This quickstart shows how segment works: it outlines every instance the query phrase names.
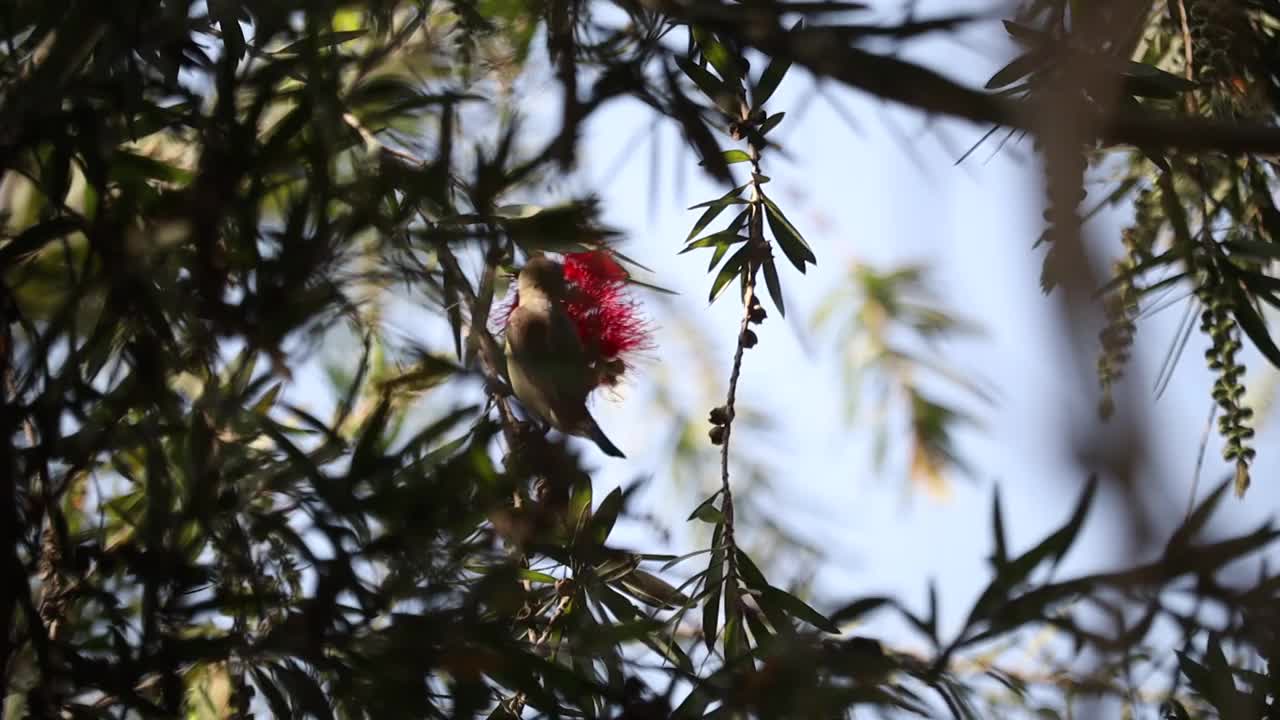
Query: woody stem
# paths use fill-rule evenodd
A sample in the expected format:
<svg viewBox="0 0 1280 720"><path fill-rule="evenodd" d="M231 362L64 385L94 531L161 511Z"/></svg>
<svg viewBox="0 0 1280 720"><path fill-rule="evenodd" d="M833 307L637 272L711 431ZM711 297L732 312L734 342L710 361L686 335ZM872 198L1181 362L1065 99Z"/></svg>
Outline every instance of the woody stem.
<svg viewBox="0 0 1280 720"><path fill-rule="evenodd" d="M729 469L730 444L735 413L736 396L751 318L751 308L755 302L756 280L761 255L768 252L768 244L764 237L764 197L761 187L763 177L760 171L760 148L754 143L749 143L752 169L748 244L753 248L749 253L742 299L744 311L740 324L727 392L725 420L721 448L722 510L726 559L725 608L736 608L739 601L737 550L735 538L735 523L734 506ZM739 624L731 632L745 632ZM736 647L745 647L745 643L736 643Z"/></svg>

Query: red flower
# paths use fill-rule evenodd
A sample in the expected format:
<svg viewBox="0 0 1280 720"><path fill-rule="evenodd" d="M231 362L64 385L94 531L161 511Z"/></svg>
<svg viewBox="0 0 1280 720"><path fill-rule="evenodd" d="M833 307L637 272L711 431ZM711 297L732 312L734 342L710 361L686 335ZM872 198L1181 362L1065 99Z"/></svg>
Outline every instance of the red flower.
<svg viewBox="0 0 1280 720"><path fill-rule="evenodd" d="M624 371L629 367L629 355L652 348L651 329L645 317L641 314L638 301L627 292L627 273L607 251L566 254L563 263L565 279L570 286L570 294L565 307L574 322L592 365L598 372L597 384L616 385Z"/></svg>
<svg viewBox="0 0 1280 720"><path fill-rule="evenodd" d="M573 321L587 354L589 363L597 376L593 385L617 385L636 352L652 349L651 327L641 311L638 301L627 292L627 273L607 250L565 254L562 265L565 279L570 289L564 306ZM509 306L499 308L498 315L505 321L519 301L514 296Z"/></svg>

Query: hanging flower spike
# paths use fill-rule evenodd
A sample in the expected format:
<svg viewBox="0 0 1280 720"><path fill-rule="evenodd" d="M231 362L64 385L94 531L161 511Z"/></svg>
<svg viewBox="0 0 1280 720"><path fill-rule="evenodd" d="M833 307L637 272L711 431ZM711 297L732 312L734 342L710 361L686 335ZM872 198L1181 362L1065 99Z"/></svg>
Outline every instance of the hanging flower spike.
<svg viewBox="0 0 1280 720"><path fill-rule="evenodd" d="M572 289L565 308L574 322L592 366L597 372L596 385L615 386L629 365L629 355L653 348L650 325L640 311L639 302L626 291L627 273L606 250L565 254L563 266L565 278Z"/></svg>

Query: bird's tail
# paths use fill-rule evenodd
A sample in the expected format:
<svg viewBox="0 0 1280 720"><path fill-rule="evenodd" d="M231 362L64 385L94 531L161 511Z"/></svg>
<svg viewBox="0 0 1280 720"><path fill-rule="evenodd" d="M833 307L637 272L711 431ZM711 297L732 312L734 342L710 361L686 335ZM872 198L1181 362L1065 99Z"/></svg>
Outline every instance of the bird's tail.
<svg viewBox="0 0 1280 720"><path fill-rule="evenodd" d="M589 417L589 425L587 435L606 455L618 458L625 458L624 453L615 445L610 440L599 426L594 419Z"/></svg>

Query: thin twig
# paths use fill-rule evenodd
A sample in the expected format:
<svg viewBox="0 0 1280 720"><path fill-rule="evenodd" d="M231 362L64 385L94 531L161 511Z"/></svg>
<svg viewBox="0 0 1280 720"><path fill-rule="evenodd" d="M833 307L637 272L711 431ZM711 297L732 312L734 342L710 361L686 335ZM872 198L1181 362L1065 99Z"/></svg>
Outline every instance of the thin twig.
<svg viewBox="0 0 1280 720"><path fill-rule="evenodd" d="M1194 82L1195 78L1192 40L1189 25L1188 15L1184 0L1178 0L1182 38L1184 47L1185 69L1185 76L1188 81ZM1188 111L1194 115L1199 115L1199 108L1198 99L1195 92L1187 92L1186 99Z"/></svg>
<svg viewBox="0 0 1280 720"><path fill-rule="evenodd" d="M1193 481L1188 501L1184 520L1189 519L1194 508L1203 464L1206 456L1208 440L1211 434L1217 409L1217 402L1211 402L1211 409L1199 443L1199 450L1194 470Z"/></svg>
<svg viewBox="0 0 1280 720"><path fill-rule="evenodd" d="M729 470L730 443L735 412L737 391L751 318L752 307L755 303L756 279L760 263L760 255L768 251L768 244L764 237L764 220L765 206L760 167L760 148L754 143L749 144L752 169L749 230L749 241L755 253L748 261L745 287L742 298L744 311L740 324L727 392L721 449L721 462L723 537L726 549L725 600L726 613L738 607L738 571L736 553L734 505ZM741 632L740 624L733 632Z"/></svg>
<svg viewBox="0 0 1280 720"><path fill-rule="evenodd" d="M680 3L673 0L644 0L643 5L681 21L703 24L769 56L789 60L822 77L828 77L884 100L900 103L923 111L981 123L1036 130L1039 115L1033 101L1005 98L966 87L930 69L896 57L881 55L853 44L839 28L812 28L792 34L781 30L776 17L766 9L743 10L737 6L720 6L707 3ZM1231 154L1280 152L1280 129L1257 123L1246 124L1196 117L1166 117L1149 111L1122 107L1103 116L1091 137L1109 144L1134 144L1152 148L1177 148L1187 151L1212 151Z"/></svg>

